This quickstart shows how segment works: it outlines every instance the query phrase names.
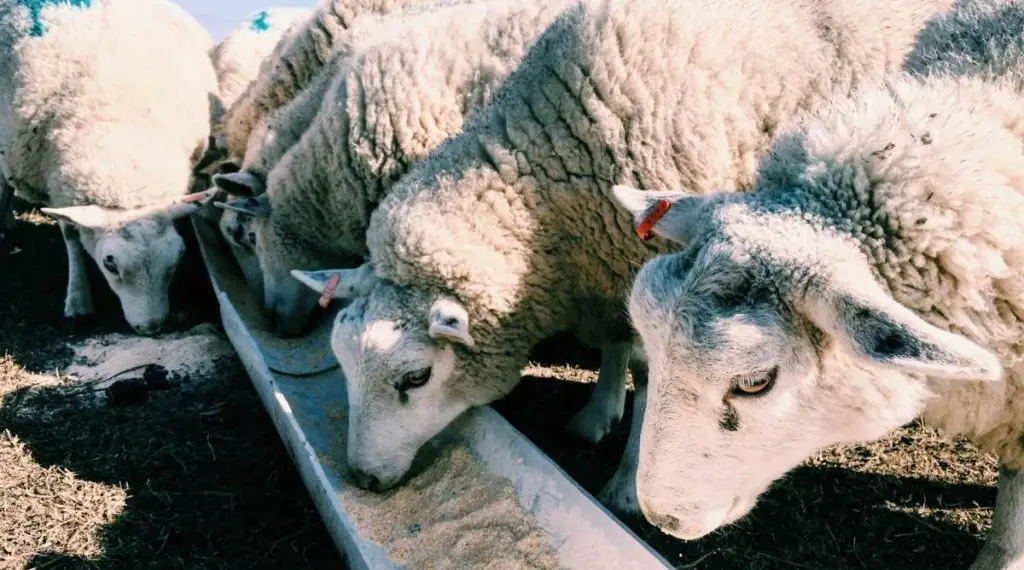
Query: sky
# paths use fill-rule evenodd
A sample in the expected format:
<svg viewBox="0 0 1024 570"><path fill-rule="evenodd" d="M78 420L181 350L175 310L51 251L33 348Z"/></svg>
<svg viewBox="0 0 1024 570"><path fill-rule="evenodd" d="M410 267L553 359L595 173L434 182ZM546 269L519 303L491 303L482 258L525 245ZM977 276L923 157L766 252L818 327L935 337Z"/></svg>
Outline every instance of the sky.
<svg viewBox="0 0 1024 570"><path fill-rule="evenodd" d="M176 0L176 2L186 10L209 30L215 41L220 41L234 28L259 10L272 7L313 7L318 4L318 0Z"/></svg>

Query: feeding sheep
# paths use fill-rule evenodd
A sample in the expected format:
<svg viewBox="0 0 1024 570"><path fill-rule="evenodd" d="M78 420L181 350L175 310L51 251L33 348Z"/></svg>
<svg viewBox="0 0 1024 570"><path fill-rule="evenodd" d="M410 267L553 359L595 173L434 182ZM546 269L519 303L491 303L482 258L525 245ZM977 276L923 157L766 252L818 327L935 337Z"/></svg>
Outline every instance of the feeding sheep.
<svg viewBox="0 0 1024 570"><path fill-rule="evenodd" d="M640 502L647 518L675 537L694 539L745 515L772 481L828 445L873 440L919 416L948 433L966 435L999 458L1001 469L993 532L974 569L1005 568L1005 563L1024 560L1024 513L1020 509L1024 488L1022 381L1018 367L1024 355L1024 168L1024 97L1014 89L980 80L938 76L922 82L902 78L835 103L780 139L763 162L754 192L694 197L680 192L643 193L621 186L615 196L640 219L654 200L668 200L672 208L654 227L658 235L687 244L684 251L650 260L638 274L629 303L630 313L644 343L650 364L649 413L644 421L637 483Z"/></svg>
<svg viewBox="0 0 1024 570"><path fill-rule="evenodd" d="M494 0L439 8L377 21L372 35L351 50L351 55L337 60L332 83L313 125L268 174L265 194L261 177L249 171L217 176L215 182L229 193L259 195L224 205L256 218L250 225L263 278L264 309L282 335L302 333L318 297L289 274L296 267L319 269L340 265L358 266L366 253L366 230L371 212L392 184L447 138L459 131L466 117L487 103L495 87L516 67L526 49L567 4L561 1L521 2Z"/></svg>
<svg viewBox="0 0 1024 570"><path fill-rule="evenodd" d="M779 139L765 159L752 194L694 197L678 192L644 193L625 186L615 190L616 199L641 222L658 202L668 213L647 223L654 233L687 245L682 252L653 259L637 274L629 309L651 359L650 401L659 412L645 418L638 484L641 504L647 518L672 535L692 539L744 517L770 483L817 451L832 444L871 441L917 417L951 435L965 435L998 458L1000 470L993 526L972 570L1007 568L1024 563L1024 516L1019 507L1024 494L1020 360L1024 329L1021 262L1024 246L1018 220L1024 206L1022 61L1024 4L1018 0L962 3L927 26L906 64L909 75L835 103Z"/></svg>
<svg viewBox="0 0 1024 570"><path fill-rule="evenodd" d="M543 339L567 330L604 352L598 386L606 386L602 402L593 403L595 429L605 433L624 411L626 370L635 336L622 305L637 265L668 246L664 243L644 244L633 238L630 220L607 196L614 182L628 182L648 187L682 187L698 195L717 188L744 189L753 181L757 161L779 127L801 109L811 108L898 69L927 18L951 5L950 1L882 2L839 2L597 0L572 6L541 35L486 108L395 185L370 218L367 240L371 268L298 275L322 290L329 276L341 277L336 297L356 297L337 316L331 344L345 372L350 401L348 461L362 485L383 490L400 482L418 449L465 409L501 398L517 384L531 348ZM634 430L625 458L601 497L619 511L636 512L633 470L639 430ZM645 398L638 392L634 416L642 417ZM644 373L637 368L633 376L642 386Z"/></svg>
<svg viewBox="0 0 1024 570"><path fill-rule="evenodd" d="M138 333L153 334L161 329L169 313L168 288L185 246L172 221L195 211L198 205L180 199L187 192L189 173L209 133L211 102L217 95L217 78L208 55L213 42L202 26L176 5L164 0L73 0L42 2L4 0L0 2L0 44L10 48L0 63L0 162L5 180L27 201L48 206L41 211L59 221L67 249L69 273L64 315L73 319L95 312L86 272L86 257L93 258L120 301L126 320Z"/></svg>
<svg viewBox="0 0 1024 570"><path fill-rule="evenodd" d="M396 11L408 11L416 5L416 0L363 0L343 4L338 0L323 0L304 23L290 27L270 54L263 59L256 77L229 108L222 120L216 121L204 155L195 169L195 188L207 188L214 174L233 174L244 168L256 177L255 182L264 185L266 173L303 133L314 117L337 62L344 60L360 37L371 33L378 19ZM248 228L248 220L231 211L213 211L212 206L203 212L218 223L219 230L253 290L262 300L262 280L253 250L254 235ZM425 7L449 3L439 0L435 2L422 2Z"/></svg>

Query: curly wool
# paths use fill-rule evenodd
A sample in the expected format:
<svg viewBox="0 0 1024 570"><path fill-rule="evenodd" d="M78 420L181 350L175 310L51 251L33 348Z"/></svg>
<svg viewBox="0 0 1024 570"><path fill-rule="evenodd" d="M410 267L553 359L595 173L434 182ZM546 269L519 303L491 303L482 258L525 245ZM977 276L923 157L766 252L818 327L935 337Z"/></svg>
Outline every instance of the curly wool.
<svg viewBox="0 0 1024 570"><path fill-rule="evenodd" d="M929 399L922 418L951 435L967 435L1010 468L1024 468L1024 449L1019 438L1024 432L1024 378L1019 367L1024 357L1024 227L1019 223L1024 214L1024 98L1012 80L995 82L976 77L955 78L941 74L923 79L897 78L849 99L839 100L818 116L808 118L765 157L758 186L746 201L758 203L757 212L775 211L771 206L784 199L789 213L767 214L755 222L738 218L723 228L733 240L747 241L746 247L783 252L795 240L767 229L781 226L780 219L797 211L799 220L820 220L819 224L802 224L810 234L803 243L832 243L813 234L846 235L864 255L876 278L896 301L939 328L961 335L999 356L1006 371L1006 383L929 379L929 388L940 397ZM715 232L705 227L694 242L713 239Z"/></svg>
<svg viewBox="0 0 1024 570"><path fill-rule="evenodd" d="M280 41L271 53L261 64L256 80L251 83L228 110L216 133L224 138L228 156L243 157L250 134L265 116L289 102L311 82L336 51L336 43L363 19L392 13L423 0L322 0L309 18Z"/></svg>
<svg viewBox="0 0 1024 570"><path fill-rule="evenodd" d="M208 55L213 43L207 31L180 7L166 0L94 0L90 3L49 3L37 11L16 0L0 0L0 45L9 46L6 57L0 59L0 166L21 196L30 201L57 207L92 204L114 208L135 208L186 193L190 168L204 146L210 123L210 101L217 96L217 78Z"/></svg>
<svg viewBox="0 0 1024 570"><path fill-rule="evenodd" d="M591 345L633 337L623 304L638 266L668 245L658 239L647 244L634 238L632 221L607 195L614 182L650 189L682 189L696 193L750 188L758 160L777 130L800 110L812 108L899 69L926 19L951 6L952 0L920 0L898 3L858 0L815 2L763 0L597 0L572 7L548 28L484 110L401 181L372 215L366 240L377 274L400 284L452 295L466 306L479 353L470 356L460 389L472 401L490 401L512 388L532 346L555 332L569 330Z"/></svg>
<svg viewBox="0 0 1024 570"><path fill-rule="evenodd" d="M366 252L365 236L371 212L393 183L447 138L460 131L466 117L489 101L494 90L517 65L530 45L570 1L492 1L448 6L384 19L348 59L339 60L327 95L312 126L269 174L267 189L274 211L264 227L270 242L257 244L257 252L265 263L282 268L286 278L291 268L323 268L339 262L359 261Z"/></svg>

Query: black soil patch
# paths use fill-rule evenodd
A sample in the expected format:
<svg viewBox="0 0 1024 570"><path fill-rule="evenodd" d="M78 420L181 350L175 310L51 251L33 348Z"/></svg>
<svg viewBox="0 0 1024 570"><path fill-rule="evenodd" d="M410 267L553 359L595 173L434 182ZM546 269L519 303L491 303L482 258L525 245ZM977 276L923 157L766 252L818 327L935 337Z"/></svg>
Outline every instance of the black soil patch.
<svg viewBox="0 0 1024 570"><path fill-rule="evenodd" d="M70 354L64 344L96 333L129 332L115 297L95 270L94 297L100 317L90 323L66 324L62 316L67 260L58 229L21 201L15 203L19 218L0 247L0 361L0 444L3 457L17 457L0 465L0 517L25 516L24 520L3 520L4 536L0 536L0 568L180 569L336 569L345 567L273 426L240 366L227 367L234 371L183 390L167 388L149 392L144 400L127 406L85 405L67 384L30 388L32 373L52 375L68 364ZM177 313L171 328L181 330L203 321L219 322L214 298L193 241L188 255L175 280L172 307ZM124 496L123 503L110 499L114 521L99 528L99 556L79 556L96 531L85 524L92 510L104 510L107 495ZM26 411L28 390L34 391L31 414ZM110 489L99 499L85 495ZM24 482L13 488L3 485L10 480Z"/></svg>

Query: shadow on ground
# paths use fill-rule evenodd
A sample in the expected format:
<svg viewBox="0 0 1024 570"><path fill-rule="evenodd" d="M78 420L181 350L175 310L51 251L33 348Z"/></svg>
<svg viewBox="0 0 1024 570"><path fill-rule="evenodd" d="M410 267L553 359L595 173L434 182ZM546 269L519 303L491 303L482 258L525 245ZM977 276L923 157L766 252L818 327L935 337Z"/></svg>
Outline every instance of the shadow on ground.
<svg viewBox="0 0 1024 570"><path fill-rule="evenodd" d="M195 379L188 389L158 391L136 406L87 405L69 382L31 389L24 386L32 374L50 374L68 364L71 354L65 345L94 333L129 332L116 300L99 275L93 275L98 313L109 316L85 326L72 327L61 322L67 262L58 230L18 201L19 219L0 246L0 324L0 357L14 358L0 372L0 446L12 443L31 457L27 460L0 465L0 502L4 518L23 512L26 520L4 520L5 536L0 537L0 567L120 569L159 568L239 568L345 568L286 451L242 369L236 364L220 378ZM204 320L218 321L208 282L196 253L178 273L172 307L179 310L172 328L181 330ZM65 519L108 507L115 510L113 521L97 529ZM69 470L80 483L59 488L46 486L46 472ZM91 542L98 542L99 556L84 556ZM104 488L110 500L83 495ZM20 487L4 487L3 481L28 481ZM19 531L36 536L16 536Z"/></svg>

